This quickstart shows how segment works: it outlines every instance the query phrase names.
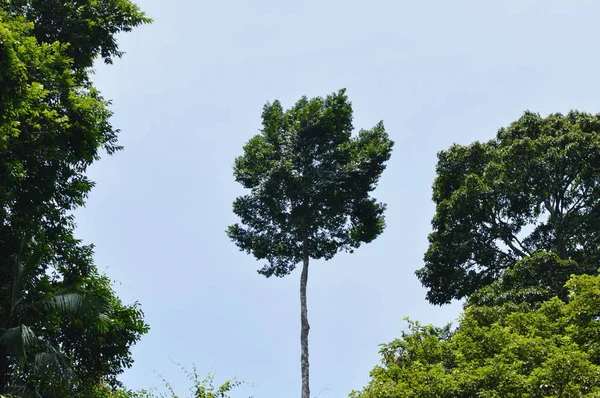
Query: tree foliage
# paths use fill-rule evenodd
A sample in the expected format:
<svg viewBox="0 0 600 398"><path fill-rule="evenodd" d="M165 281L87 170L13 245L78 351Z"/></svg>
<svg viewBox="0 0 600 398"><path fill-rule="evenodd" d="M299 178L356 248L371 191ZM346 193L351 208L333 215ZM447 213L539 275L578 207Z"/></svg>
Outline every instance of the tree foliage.
<svg viewBox="0 0 600 398"><path fill-rule="evenodd" d="M236 199L233 206L234 213L241 218L241 223L230 226L227 233L240 249L252 254L259 260L266 260L267 264L258 272L266 276L286 276L303 260L305 249L310 259L330 259L340 250L352 250L376 238L384 228L383 214L385 205L368 196L375 187L390 155L393 143L389 139L381 121L371 130L361 130L356 137L352 137L352 108L344 89L325 98L301 99L291 109L284 111L279 101L265 105L262 116L263 124L262 133L253 137L244 147L244 155L235 159L234 179L252 192Z"/></svg>
<svg viewBox="0 0 600 398"><path fill-rule="evenodd" d="M235 160L234 173L236 181L252 192L236 199L232 209L242 222L229 227L227 233L240 249L253 254L256 259L267 262L258 272L268 277L274 275L280 277L287 275L302 261L303 265L300 282L301 320L301 344L302 398L309 398L308 324L306 294L309 259L330 259L340 251L352 251L363 243L373 241L383 230L385 205L370 197L391 154L393 143L386 134L382 121L370 130L360 130L357 136L352 137L352 107L343 89L324 98L301 98L291 109L284 111L279 101L265 105L262 115L263 127L261 134L254 136L244 147L244 154Z"/></svg>
<svg viewBox="0 0 600 398"><path fill-rule="evenodd" d="M506 270L511 269L522 260L538 252L555 253L554 261L574 261L575 268L571 272L595 274L600 258L600 236L597 232L600 228L600 116L574 111L566 115L556 114L543 118L536 114L528 112L507 128L500 129L496 138L484 143L476 142L468 146L453 145L449 150L440 152L433 196L436 208L429 248L425 256L425 266L416 273L428 291L426 299L435 304L442 304L465 297L498 279ZM563 273L556 286L562 286L566 280Z"/></svg>
<svg viewBox="0 0 600 398"><path fill-rule="evenodd" d="M478 142L466 147L456 145L440 153L433 197L437 206L424 267L416 273L428 290L427 299L437 305L466 296L465 310L455 331L410 322L408 333L381 348L382 364L372 371L370 384L362 390L352 392L351 397L600 397L600 347L597 336L600 331L600 277L598 271L600 246L600 117L578 112L551 115L546 118L528 112L506 129L501 129L495 139L483 144Z"/></svg>
<svg viewBox="0 0 600 398"><path fill-rule="evenodd" d="M451 398L458 397L549 397L596 397L600 395L600 288L600 277L588 275L573 276L566 284L569 296L566 302L554 296L537 307L525 302L518 304L507 302L500 306L467 306L456 330L423 326L416 322L409 322L409 331L402 334L401 338L382 346L382 364L372 370L370 383L362 390L353 392L350 396L354 398L397 397Z"/></svg>
<svg viewBox="0 0 600 398"><path fill-rule="evenodd" d="M148 330L138 305L124 306L111 289L107 278L99 275L93 261L93 247L84 245L74 235L73 210L83 204L94 183L85 176L86 168L99 158L102 151L111 154L120 149L117 140L118 131L110 123L109 104L90 83L90 67L98 55L108 61L120 55L114 34L150 21L128 0L84 0L63 2L40 0L0 1L0 342L0 390L16 390L20 395L75 396L85 383L116 383L116 376L131 364L129 347ZM68 379L77 381L63 384Z"/></svg>
<svg viewBox="0 0 600 398"><path fill-rule="evenodd" d="M571 275L580 274L582 268L573 260L563 260L554 252L539 251L516 262L513 267L504 271L499 279L484 287L468 296L465 305L478 305L495 306L510 302L515 303L525 302L535 305L556 296L563 300L567 298L568 292L564 285Z"/></svg>
<svg viewBox="0 0 600 398"><path fill-rule="evenodd" d="M106 63L111 63L115 57L120 58L124 53L119 50L116 38L118 33L131 31L133 27L152 22L139 8L129 0L82 0L68 1L46 0L1 0L0 7L12 16L24 16L26 20L33 23L32 35L41 43L53 44L57 42L66 45L65 54L72 62L74 69L82 71L93 66L94 60L98 57L102 58ZM87 76L87 72L78 76Z"/></svg>
<svg viewBox="0 0 600 398"><path fill-rule="evenodd" d="M115 377L132 364L130 348L148 329L138 304L126 306L117 298L111 288L109 278L99 275L94 268L84 277L78 278L76 283L64 281L55 276L40 273L40 257L48 250L41 242L37 242L34 251L28 255L24 253L16 257L12 273L13 279L8 285L0 286L0 291L9 293L5 298L0 331L0 345L4 360L3 389L23 397L36 396L62 396L87 397L89 389L100 381L114 387L120 385Z"/></svg>

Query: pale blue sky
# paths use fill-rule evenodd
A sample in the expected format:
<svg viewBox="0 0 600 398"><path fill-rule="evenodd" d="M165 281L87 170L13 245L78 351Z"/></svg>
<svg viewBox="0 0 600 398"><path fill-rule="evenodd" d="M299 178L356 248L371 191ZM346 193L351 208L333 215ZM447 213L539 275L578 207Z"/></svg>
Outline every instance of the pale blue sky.
<svg viewBox="0 0 600 398"><path fill-rule="evenodd" d="M356 128L370 128L382 119L396 145L375 197L388 203L387 229L380 238L351 255L341 254L329 262L313 263L308 290L310 333L311 383L313 394L326 398L343 397L368 382L368 372L379 361L378 345L397 337L405 326L403 316L441 325L456 318L461 305L435 307L428 304L414 271L421 267L434 208L430 198L437 152L457 143L488 139L527 109L544 114L575 109L597 113L600 109L600 45L598 23L600 3L594 0L432 1L301 1L263 0L243 1L141 0L137 2L156 22L119 38L126 56L108 68L100 65L95 79L103 94L114 101L114 125L123 130L120 139L126 150L95 164L89 173L97 183L86 208L77 212L78 234L88 242L96 243L96 264L118 283L115 288L125 302L141 301L151 330L133 350L135 363L121 378L131 389L155 385L160 380L150 371L158 371L184 393L189 384L169 357L189 366L194 362L202 374L214 368L218 381L234 375L258 385L241 389L233 397L278 398L300 396L299 271L283 279L266 279L255 272L262 264L236 249L223 232L235 220L230 204L242 191L232 178L232 163L246 141L259 131L262 105L279 98L287 108L303 95L324 96L345 86L354 107Z"/></svg>

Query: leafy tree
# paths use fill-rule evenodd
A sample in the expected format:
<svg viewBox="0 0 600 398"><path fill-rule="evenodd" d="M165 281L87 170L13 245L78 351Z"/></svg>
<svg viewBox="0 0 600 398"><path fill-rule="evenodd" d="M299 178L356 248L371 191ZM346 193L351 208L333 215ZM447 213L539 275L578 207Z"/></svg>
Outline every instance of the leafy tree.
<svg viewBox="0 0 600 398"><path fill-rule="evenodd" d="M455 145L439 154L433 197L437 207L432 223L433 231L429 237L430 244L425 256L425 266L416 272L424 286L428 288L427 299L433 304L442 304L467 296L497 280L506 270L513 269L521 261L539 252L552 258L552 264L569 263L571 268L568 273L557 271L561 279L554 281L554 286L560 290L570 272L595 274L600 260L600 170L600 116L574 111L566 115L556 114L543 118L536 114L528 112L507 128L500 129L496 138L484 143L476 142L468 146ZM562 294L554 289L551 296Z"/></svg>
<svg viewBox="0 0 600 398"><path fill-rule="evenodd" d="M252 192L236 199L232 211L241 218L241 223L228 227L227 234L241 250L251 253L259 260L266 260L267 264L258 271L261 275L282 277L292 272L298 263L302 263L300 287L301 311L301 346L302 398L309 398L308 320L307 314L306 291L310 259L330 259L341 250L350 251L376 238L384 229L384 205L369 196L385 167L393 146L381 122L369 130L361 130L357 137L352 137L352 107L343 89L324 98L300 99L291 109L284 111L279 101L265 104L262 115L262 133L255 136L244 146L244 154L235 160L234 173L236 181Z"/></svg>
<svg viewBox="0 0 600 398"><path fill-rule="evenodd" d="M0 346L4 355L5 367L2 381L4 389L23 396L39 395L39 386L36 382L43 379L61 383L71 382L74 374L68 364L68 358L60 352L58 348L45 339L39 337L37 332L45 329L59 313L66 312L77 314L83 310L85 299L80 295L63 291L52 294L35 288L40 258L43 252L42 244L36 243L34 252L28 256L21 253L15 257L12 274L13 278L10 284L1 286L2 291L8 293L0 326ZM48 284L50 277L42 276L41 284Z"/></svg>
<svg viewBox="0 0 600 398"><path fill-rule="evenodd" d="M129 347L149 330L142 320L143 314L136 305L126 307L114 295L107 278L91 273L74 285L58 281L50 275L39 273L40 259L47 249L42 242L36 242L32 254L22 253L16 256L12 274L14 278L8 286L0 286L1 290L9 293L6 309L0 322L0 346L4 352L6 374L3 374L3 388L22 397L35 396L75 396L88 397L89 386L97 384L99 379L113 386L119 385L115 377L122 372L123 367L132 364ZM104 358L100 362L95 356Z"/></svg>
<svg viewBox="0 0 600 398"><path fill-rule="evenodd" d="M149 329L143 318L144 314L137 302L126 306L115 294L111 287L110 279L95 272L70 288L86 297L90 297L102 304L99 320L94 313L78 315L68 314L60 318L61 326L52 337L72 361L72 365L79 380L83 381L79 386L83 386L90 381L101 380L111 386L120 386L117 377L125 368L132 367L131 348ZM93 357L100 356L102 360Z"/></svg>
<svg viewBox="0 0 600 398"><path fill-rule="evenodd" d="M39 42L49 44L57 42L68 45L64 52L72 60L74 69L85 72L85 69L92 67L95 59L100 56L106 63L111 63L115 57L120 58L124 53L118 49L116 35L121 32L130 32L133 27L152 22L139 8L129 0L76 0L68 1L46 0L1 0L0 7L13 16L23 16L29 21L33 23L33 34ZM86 72L78 76L87 76Z"/></svg>
<svg viewBox="0 0 600 398"><path fill-rule="evenodd" d="M93 247L83 245L74 236L73 210L83 204L94 183L85 176L87 166L99 159L102 149L110 155L121 148L117 142L117 130L111 126L109 104L90 83L92 61L99 56L108 62L119 54L114 34L150 21L133 4L126 0L74 1L0 1L0 341L0 390L24 385L45 396L74 396L76 390L90 379L116 383L115 377L131 363L129 348L147 329L137 304L125 307L114 295L106 278L98 275L93 259ZM65 393L60 377L41 379L40 365L56 363L59 359L64 362L55 369L70 370L78 381ZM102 301L102 311L82 310L81 302ZM27 352L15 350L14 342L20 339ZM100 313L106 317L103 328L96 328Z"/></svg>
<svg viewBox="0 0 600 398"><path fill-rule="evenodd" d="M596 397L600 395L600 342L597 337L600 332L600 277L588 275L573 276L565 285L570 294L567 302L554 297L536 307L524 302L520 304L508 302L500 306L473 306L466 308L457 329L452 334L447 327L442 329L409 322L409 332L403 333L402 337L382 347L382 364L372 370L370 383L362 391L354 391L349 395L354 398L401 397L447 398L462 397L541 397Z"/></svg>
<svg viewBox="0 0 600 398"><path fill-rule="evenodd" d="M38 220L47 229L53 228L55 235L73 222L67 213L83 203L93 184L84 174L87 167L98 158L103 148L109 155L122 148L117 143L117 130L111 126L109 104L89 82L90 66L98 55L109 63L114 56L120 56L115 37L117 33L150 21L129 0L71 1L26 0L0 1L0 19L3 24L0 49L0 88L0 209L4 227L12 231L11 236L22 234L23 224ZM17 243L4 241L3 245L12 256ZM38 225L29 226L36 234ZM3 231L2 238L8 233Z"/></svg>

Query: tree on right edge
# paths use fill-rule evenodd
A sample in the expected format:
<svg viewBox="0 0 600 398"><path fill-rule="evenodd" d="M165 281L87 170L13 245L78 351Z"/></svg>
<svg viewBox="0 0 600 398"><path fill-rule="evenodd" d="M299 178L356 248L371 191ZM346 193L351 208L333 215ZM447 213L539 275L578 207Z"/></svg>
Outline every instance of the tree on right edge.
<svg viewBox="0 0 600 398"><path fill-rule="evenodd" d="M536 304L506 302L499 306L468 306L460 317L458 327L452 332L449 326L441 328L410 321L408 331L402 333L401 337L381 346L381 363L372 369L369 383L363 388L350 394L350 398L445 398L468 397L545 398L594 398L600 396L600 342L597 337L600 332L600 276L579 275L571 277L564 286L570 293L566 301L555 297Z"/></svg>
<svg viewBox="0 0 600 398"><path fill-rule="evenodd" d="M369 130L361 130L357 136L352 137L352 107L343 89L324 98L309 99L303 97L290 109L284 111L279 101L266 104L263 110L263 130L244 146L244 154L235 160L234 173L236 181L251 192L234 200L233 211L241 219L241 223L230 226L226 233L240 249L253 254L257 260L266 260L267 264L258 272L263 275L283 277L292 272L298 263L303 263L300 285L301 317L301 354L302 398L310 398L309 376L308 341L309 326L307 314L306 291L310 259L330 259L340 251L352 251L363 243L372 242L383 230L385 205L370 197L391 154L393 143L389 138L381 122Z"/></svg>
<svg viewBox="0 0 600 398"><path fill-rule="evenodd" d="M433 197L436 207L429 248L425 255L425 266L416 272L422 284L428 289L427 298L432 304L442 304L465 297L491 285L498 291L498 279L509 278L502 283L511 290L511 297L517 298L519 285L529 290L536 299L545 299L557 295L565 299L564 284L571 274L596 274L600 258L600 130L600 116L572 110L566 115L552 114L545 118L529 111L508 127L500 129L496 138L484 143L476 142L468 146L456 145L439 153Z"/></svg>
<svg viewBox="0 0 600 398"><path fill-rule="evenodd" d="M435 398L472 397L600 397L600 277L598 271L600 258L600 116L574 111L565 115L555 114L545 117L529 112L508 127L500 129L496 138L484 143L476 142L468 146L455 145L439 154L433 198L437 206L424 267L416 273L428 291L427 298L432 304L443 304L455 299L466 298L465 309L454 330L411 322L400 338L381 346L382 363L372 370L370 383L361 390L352 392L351 398L395 398L412 397Z"/></svg>

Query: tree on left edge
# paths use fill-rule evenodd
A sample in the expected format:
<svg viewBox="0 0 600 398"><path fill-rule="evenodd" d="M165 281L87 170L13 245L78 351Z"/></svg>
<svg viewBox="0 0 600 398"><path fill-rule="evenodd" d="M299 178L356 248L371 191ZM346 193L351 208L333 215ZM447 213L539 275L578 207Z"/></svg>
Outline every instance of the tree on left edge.
<svg viewBox="0 0 600 398"><path fill-rule="evenodd" d="M148 329L138 304L124 305L115 295L107 278L99 274L93 262L93 247L84 245L74 235L73 210L83 204L94 183L85 176L86 168L99 158L102 150L110 154L118 150L117 132L110 123L109 104L92 85L89 78L89 68L98 56L108 61L119 54L114 35L150 20L127 0L60 2L18 1L0 2L0 392L15 392L20 396L89 396L86 392L95 384L118 385L116 378L131 362L130 348ZM82 30L84 22L89 24L89 30ZM85 45L78 40L86 36Z"/></svg>

